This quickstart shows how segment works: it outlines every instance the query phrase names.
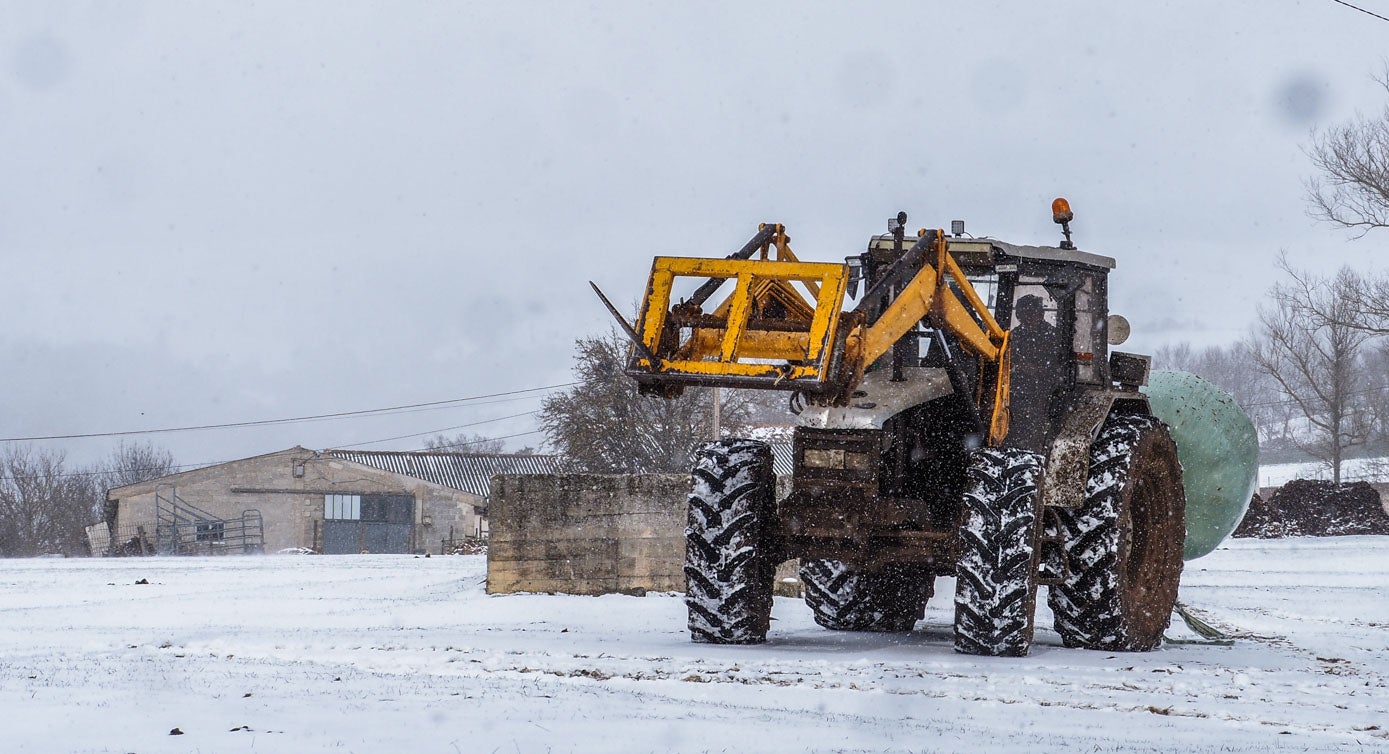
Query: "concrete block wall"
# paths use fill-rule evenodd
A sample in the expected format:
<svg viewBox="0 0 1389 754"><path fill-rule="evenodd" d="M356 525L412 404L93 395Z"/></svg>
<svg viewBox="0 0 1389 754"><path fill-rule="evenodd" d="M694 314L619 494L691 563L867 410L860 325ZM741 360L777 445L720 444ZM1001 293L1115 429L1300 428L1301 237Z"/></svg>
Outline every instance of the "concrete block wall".
<svg viewBox="0 0 1389 754"><path fill-rule="evenodd" d="M690 479L688 474L614 475L584 474L500 475L493 478L489 506L488 593L543 592L593 595L644 591L683 591L684 532Z"/></svg>

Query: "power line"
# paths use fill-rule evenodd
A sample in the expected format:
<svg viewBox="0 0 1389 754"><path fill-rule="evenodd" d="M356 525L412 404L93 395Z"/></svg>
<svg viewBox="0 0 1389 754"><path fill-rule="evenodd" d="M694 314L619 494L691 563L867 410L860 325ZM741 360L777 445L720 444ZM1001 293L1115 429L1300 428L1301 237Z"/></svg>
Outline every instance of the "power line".
<svg viewBox="0 0 1389 754"><path fill-rule="evenodd" d="M405 409L397 411L384 411L372 416L390 416L451 410L455 408L470 408L482 406L531 400L546 397L537 393L534 394L500 398L495 400L479 400L475 402L470 402L465 406L443 405L426 406L421 408Z"/></svg>
<svg viewBox="0 0 1389 754"><path fill-rule="evenodd" d="M537 414L540 410L535 410L526 412L439 429L362 442L351 444L334 446L334 449L345 449L419 436L435 434L515 418ZM444 447L451 447L458 445L475 444L475 442L450 444Z"/></svg>
<svg viewBox="0 0 1389 754"><path fill-rule="evenodd" d="M1389 21L1389 17L1384 16L1354 5L1343 0L1331 0L1334 2L1372 16L1381 20Z"/></svg>
<svg viewBox="0 0 1389 754"><path fill-rule="evenodd" d="M416 409L469 402L484 399L550 390L573 386L575 382L447 400L371 409L287 418L153 429L22 437L0 438L0 442L21 442L47 440L60 440L143 435L284 424L357 416L384 415Z"/></svg>

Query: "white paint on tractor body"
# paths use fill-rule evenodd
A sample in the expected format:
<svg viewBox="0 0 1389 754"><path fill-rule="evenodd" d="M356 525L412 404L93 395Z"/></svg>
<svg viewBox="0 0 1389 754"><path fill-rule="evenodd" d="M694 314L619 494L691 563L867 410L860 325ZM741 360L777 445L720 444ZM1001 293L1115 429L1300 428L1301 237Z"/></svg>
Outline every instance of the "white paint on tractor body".
<svg viewBox="0 0 1389 754"><path fill-rule="evenodd" d="M953 393L945 368L907 367L902 370L905 380L893 383L891 368L878 369L867 373L852 398L849 407L807 406L801 413L798 420L800 426L817 429L880 429L889 418L907 409Z"/></svg>

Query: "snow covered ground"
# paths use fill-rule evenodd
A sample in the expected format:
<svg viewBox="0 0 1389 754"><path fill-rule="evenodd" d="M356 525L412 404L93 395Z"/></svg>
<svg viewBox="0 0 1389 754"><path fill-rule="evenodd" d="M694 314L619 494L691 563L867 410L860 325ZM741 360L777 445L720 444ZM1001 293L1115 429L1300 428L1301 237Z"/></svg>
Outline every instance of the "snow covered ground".
<svg viewBox="0 0 1389 754"><path fill-rule="evenodd" d="M1291 463L1260 465L1258 483L1259 488L1279 486L1295 479L1332 479L1330 468L1319 462L1297 462ZM1389 458L1380 457L1350 459L1343 462L1342 469L1343 482L1364 481L1377 482L1389 477Z"/></svg>
<svg viewBox="0 0 1389 754"><path fill-rule="evenodd" d="M908 636L831 633L816 627L801 601L777 597L771 642L756 647L715 647L689 644L680 597L486 596L484 557L302 556L5 561L0 581L0 750L7 752L255 752L1068 751L1389 751L1389 536L1233 542L1187 567L1181 598L1212 623L1241 637L1233 646L1170 644L1151 654L1120 655L1064 649L1055 633L1041 628L1032 655L1019 659L969 657L951 651L951 579L940 579L926 619Z"/></svg>

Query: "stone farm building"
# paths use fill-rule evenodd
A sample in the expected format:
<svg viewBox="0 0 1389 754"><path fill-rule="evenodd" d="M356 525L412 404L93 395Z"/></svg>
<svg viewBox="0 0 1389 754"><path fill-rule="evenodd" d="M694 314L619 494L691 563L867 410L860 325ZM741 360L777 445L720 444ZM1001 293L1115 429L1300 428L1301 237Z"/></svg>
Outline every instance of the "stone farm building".
<svg viewBox="0 0 1389 754"><path fill-rule="evenodd" d="M110 490L105 504L105 527L110 533L110 551L142 551L208 553L306 548L327 554L364 553L440 553L445 541L487 536L486 509L493 474L531 474L555 472L555 457L543 455L482 455L451 453L336 450L317 451L295 447L282 451L201 468Z"/></svg>

